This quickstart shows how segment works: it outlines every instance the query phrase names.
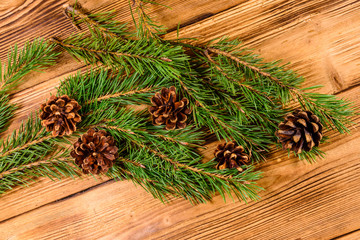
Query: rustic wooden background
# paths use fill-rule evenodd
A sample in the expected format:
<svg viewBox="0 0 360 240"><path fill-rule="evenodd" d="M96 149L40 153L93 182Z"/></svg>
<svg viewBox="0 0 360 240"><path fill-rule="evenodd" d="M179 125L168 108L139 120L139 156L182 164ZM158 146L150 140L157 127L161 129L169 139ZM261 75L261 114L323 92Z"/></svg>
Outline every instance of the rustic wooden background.
<svg viewBox="0 0 360 240"><path fill-rule="evenodd" d="M262 201L247 204L229 201L225 204L219 195L210 203L192 207L186 200L174 199L170 204L164 205L140 188L127 181L119 182L104 178L96 179L85 177L81 180L65 179L56 183L44 178L29 188L13 190L0 198L0 239L196 239L360 239L360 119L356 118L351 134L342 135L332 132L326 133L332 140L321 148L327 153L327 158L311 165L289 157L283 152L276 150L267 161L259 166L265 177L258 183L267 190L261 193ZM169 28L168 38L176 37L176 25L180 23L180 37L197 37L202 41L225 35L242 39L249 47L253 48L267 60L283 59L291 62L291 67L307 78L305 86L321 84L325 86L320 92L333 94L350 99L360 106L360 1L356 0L162 0L155 0L173 8L152 7L151 11L158 20ZM21 44L36 37L63 36L75 31L62 13L62 5L68 1L62 0L0 0L0 59L5 60L8 48L16 43ZM62 54L57 65L43 72L29 75L26 80L11 96L13 102L21 106L11 126L12 130L45 100L65 76L87 68L66 54ZM77 0L86 10L93 12L115 9L121 21L131 21L126 0ZM215 145L211 144L206 154L210 158Z"/></svg>

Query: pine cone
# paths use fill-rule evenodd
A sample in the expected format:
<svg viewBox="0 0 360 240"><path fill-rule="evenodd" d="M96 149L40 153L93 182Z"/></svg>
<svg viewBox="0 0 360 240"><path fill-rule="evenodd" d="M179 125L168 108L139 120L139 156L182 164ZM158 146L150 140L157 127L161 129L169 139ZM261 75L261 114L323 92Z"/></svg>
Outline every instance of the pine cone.
<svg viewBox="0 0 360 240"><path fill-rule="evenodd" d="M289 149L297 153L301 153L303 151L310 151L314 146L318 146L322 137L322 131L323 127L318 117L309 111L295 110L294 112L289 114L285 117L285 121L279 124L279 130L276 131L276 135L279 139L283 146L283 149Z"/></svg>
<svg viewBox="0 0 360 240"><path fill-rule="evenodd" d="M235 168L239 170L240 171L242 171L241 165L245 165L249 163L250 163L250 159L248 155L244 152L244 148L243 147L236 144L236 142L229 142L227 143L219 144L216 149L214 153L215 157L216 157L215 161L217 161L216 169Z"/></svg>
<svg viewBox="0 0 360 240"><path fill-rule="evenodd" d="M105 173L112 167L115 159L118 158L118 149L115 144L114 138L111 136L104 130L89 129L88 131L79 138L77 142L74 143L74 150L71 151L70 155L75 159L75 163L82 169L85 174L90 172L94 174Z"/></svg>
<svg viewBox="0 0 360 240"><path fill-rule="evenodd" d="M176 128L182 129L186 127L187 116L192 112L187 106L189 102L187 98L183 98L178 102L178 97L176 93L176 88L172 86L169 89L165 88L162 89L161 92L156 93L151 99L152 104L155 105L149 108L149 111L152 115L153 125L161 125L165 124L167 130L173 130Z"/></svg>
<svg viewBox="0 0 360 240"><path fill-rule="evenodd" d="M52 131L52 136L58 136L71 135L76 129L76 124L81 121L81 116L77 113L81 108L77 101L71 99L66 95L60 96L62 97L51 96L49 100L45 103L40 106L42 111L40 115L41 123L45 127L47 131Z"/></svg>

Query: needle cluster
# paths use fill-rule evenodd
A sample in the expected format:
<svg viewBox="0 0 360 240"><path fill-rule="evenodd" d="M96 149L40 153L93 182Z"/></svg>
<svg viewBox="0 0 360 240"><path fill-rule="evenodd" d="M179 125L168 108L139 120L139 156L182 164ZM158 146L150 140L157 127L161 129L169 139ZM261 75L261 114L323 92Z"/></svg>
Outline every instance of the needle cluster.
<svg viewBox="0 0 360 240"><path fill-rule="evenodd" d="M33 71L40 71L54 64L57 57L58 53L54 51L55 44L50 44L42 39L36 39L31 42L26 42L22 49L18 49L17 45L10 49L7 55L7 61L3 64L0 60L0 133L6 130L9 122L13 115L16 108L14 104L9 103L9 92L15 90L16 86L20 83L24 76Z"/></svg>

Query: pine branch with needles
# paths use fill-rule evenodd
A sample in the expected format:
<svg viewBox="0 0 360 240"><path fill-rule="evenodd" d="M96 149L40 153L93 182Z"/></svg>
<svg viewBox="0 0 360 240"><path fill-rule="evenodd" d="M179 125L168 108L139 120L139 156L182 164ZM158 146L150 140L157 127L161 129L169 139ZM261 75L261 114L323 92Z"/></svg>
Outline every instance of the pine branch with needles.
<svg viewBox="0 0 360 240"><path fill-rule="evenodd" d="M128 38L134 35L127 27L127 23L122 23L116 20L116 16L113 11L100 13L96 14L86 14L81 10L80 6L72 6L68 4L64 4L63 7L64 15L69 18L77 30L83 30L80 26L81 24L85 24L88 30L89 29L91 34L95 36L100 36L112 38L121 38L123 39Z"/></svg>
<svg viewBox="0 0 360 240"><path fill-rule="evenodd" d="M351 118L355 109L347 102L343 100L338 100L335 96L306 92L312 89L301 89L301 83L305 80L292 71L286 69L287 65L281 65L279 61L267 63L243 46L240 40L218 39L202 45L184 43L181 39L173 40L163 40L159 38L159 34L143 24L141 28L137 25L137 39L146 39L160 45L169 43L174 46L180 46L185 50L189 50L193 53L187 52L188 57L185 63L186 67L180 71L180 77L174 78L167 78L168 83L181 89L183 95L189 98L191 106L194 110L192 116L198 127L206 127L211 132L216 134L219 139L234 139L253 153L256 160L263 159L262 153L266 152L270 143L277 143L277 138L273 135L286 112L293 111L295 101L299 102L301 108L315 113L326 127L334 128L341 132L349 131L347 127L351 124ZM147 14L145 1L134 1L132 7L136 6L140 20L134 18L135 26L146 15L148 19L152 19ZM322 157L321 151L315 151L298 157L312 160L314 155ZM96 31L101 32L105 27L101 25L93 25L89 27L90 32ZM144 31L148 32L145 37ZM86 18L86 14L81 17Z"/></svg>
<svg viewBox="0 0 360 240"><path fill-rule="evenodd" d="M94 64L100 63L106 66L119 69L124 68L129 76L134 71L143 74L146 72L150 72L153 74L157 74L163 77L167 77L178 78L182 72L186 69L187 60L188 58L184 53L183 49L179 46L175 46L165 43L160 45L157 41L145 39L122 41L117 38L108 39L101 36L96 37L92 35L86 36L81 33L70 36L70 37L62 41L53 38L51 41L55 43L63 48L77 59L84 61L85 63Z"/></svg>
<svg viewBox="0 0 360 240"><path fill-rule="evenodd" d="M252 167L245 167L242 173L235 176L233 169L222 171L214 169L214 162L202 163L202 158L197 149L202 143L203 134L199 129L189 127L181 131L166 131L157 126L153 126L146 111L134 111L125 107L130 102L136 104L144 103L148 93L154 90L160 82L153 76L140 76L136 74L129 76L120 71L100 70L94 70L86 74L77 74L64 80L58 90L58 94L76 95L76 99L83 105L81 112L83 119L79 125L76 136L92 128L105 129L115 138L121 157L116 161L118 162L107 174L111 177L118 179L130 179L144 188L163 201L167 201L169 196L183 197L194 203L204 202L211 199L214 194L218 191L221 195L232 194L243 200L249 199L257 199L257 191L262 190L254 183L260 176L260 172L254 172ZM39 119L31 117L24 125L5 141L0 144L2 151L0 157L0 161L2 165L0 182L3 182L6 189L27 183L35 177L40 177L46 175L50 177L77 176L79 170L69 162L69 143L73 137L65 137L61 138L52 136L42 128ZM62 155L57 155L54 149Z"/></svg>
<svg viewBox="0 0 360 240"><path fill-rule="evenodd" d="M133 20L136 30L136 37L142 38L161 40L160 36L166 33L166 28L154 20L154 19L148 12L149 5L159 5L164 7L168 6L157 3L153 1L143 0L131 0L133 4L130 4L130 8Z"/></svg>
<svg viewBox="0 0 360 240"><path fill-rule="evenodd" d="M190 44L182 40L162 40L162 28L147 14L147 0L130 1L135 26L136 32L130 31L110 13L86 14L79 9L66 4L65 13L76 27L85 25L89 33L76 33L62 41L52 37L50 46L60 46L76 58L99 68L83 74L79 73L65 79L58 88L58 95L67 95L76 100L82 107L79 113L82 117L73 136L55 137L42 128L40 118L32 116L11 136L0 142L0 193L42 176L52 177L79 176L79 169L69 160L74 136L79 136L93 128L106 130L114 139L120 156L106 174L115 179L128 179L140 185L155 197L167 202L170 196L184 198L193 203L209 201L215 194L235 196L241 200L258 199L257 192L262 189L256 183L262 174L254 169L253 163L264 159L271 146L278 143L275 133L285 114L299 107L316 115L314 128L317 132L322 125L343 132L347 131L355 110L350 103L332 96L312 92L316 87L301 89L301 83L305 80L278 61L268 63L244 47L239 40L218 39L202 45ZM177 90L174 96L184 98L192 111L186 129L167 131L161 126L154 126L145 108L151 104L150 99L155 93L174 86ZM217 169L215 159L204 163L200 149L204 143L203 138L215 135L219 141L234 141L243 147L252 158L252 163L231 169ZM299 158L312 162L324 153L315 145L310 151L296 154ZM3 86L15 84L26 71L17 74L0 74L11 80Z"/></svg>
<svg viewBox="0 0 360 240"><path fill-rule="evenodd" d="M0 133L6 130L10 120L12 117L17 107L13 104L9 103L9 92L15 89L18 84L20 83L24 76L33 71L40 71L54 64L57 57L58 53L54 51L55 44L50 44L46 41L42 39L36 39L31 42L26 42L23 48L19 49L17 45L10 49L7 55L7 61L4 63L0 62L0 129Z"/></svg>

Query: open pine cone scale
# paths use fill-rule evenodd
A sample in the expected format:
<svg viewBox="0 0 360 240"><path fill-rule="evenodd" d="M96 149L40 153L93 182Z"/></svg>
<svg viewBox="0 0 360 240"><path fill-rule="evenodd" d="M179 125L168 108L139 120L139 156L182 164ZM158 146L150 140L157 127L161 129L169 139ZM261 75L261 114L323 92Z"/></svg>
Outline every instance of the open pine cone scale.
<svg viewBox="0 0 360 240"><path fill-rule="evenodd" d="M165 124L167 130L172 130L176 128L182 129L186 127L187 115L191 113L191 110L187 106L189 102L187 98L183 98L178 102L178 97L176 93L176 87L171 87L169 88L164 88L159 92L154 95L151 99L151 103L154 105L149 108L149 111L152 115L153 125L161 125Z"/></svg>
<svg viewBox="0 0 360 240"><path fill-rule="evenodd" d="M66 95L58 97L52 95L46 103L41 105L41 109L42 111L40 115L40 119L42 120L42 125L45 126L47 131L51 131L53 136L58 136L71 135L76 129L76 124L81 121L81 117L78 113L81 107L75 99L71 99Z"/></svg>
<svg viewBox="0 0 360 240"><path fill-rule="evenodd" d="M94 174L105 173L111 167L118 156L118 149L116 146L114 138L107 133L107 132L103 130L89 129L87 133L83 134L74 145L74 149L71 153L71 157L75 158L75 163L80 167L81 167L84 173L88 173L90 172Z"/></svg>
<svg viewBox="0 0 360 240"><path fill-rule="evenodd" d="M319 145L322 138L322 131L323 127L318 117L309 111L296 110L292 113L287 115L282 123L279 124L279 130L277 130L276 134L282 144L284 149L289 149L297 153L301 153L303 151L310 151L314 147Z"/></svg>
<svg viewBox="0 0 360 240"><path fill-rule="evenodd" d="M219 144L216 149L214 153L215 157L215 161L217 161L216 169L220 169L219 170L228 168L230 169L235 168L239 171L243 171L243 170L240 165L245 165L250 163L250 157L244 152L244 148L243 147L236 144L236 142L226 142L228 143Z"/></svg>

